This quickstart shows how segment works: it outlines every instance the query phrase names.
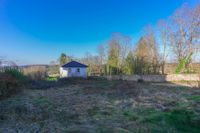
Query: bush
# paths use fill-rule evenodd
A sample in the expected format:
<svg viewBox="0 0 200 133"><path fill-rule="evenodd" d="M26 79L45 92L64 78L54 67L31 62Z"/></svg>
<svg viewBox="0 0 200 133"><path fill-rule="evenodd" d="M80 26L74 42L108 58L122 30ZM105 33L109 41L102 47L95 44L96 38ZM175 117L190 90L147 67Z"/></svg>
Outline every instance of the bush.
<svg viewBox="0 0 200 133"><path fill-rule="evenodd" d="M5 73L9 75L15 79L20 83L22 83L26 81L26 77L24 75L20 70L16 69L7 69L6 68Z"/></svg>
<svg viewBox="0 0 200 133"><path fill-rule="evenodd" d="M16 87L18 84L17 80L10 75L5 73L0 73L0 99L5 98L3 97L7 97L9 96L17 91L16 88Z"/></svg>
<svg viewBox="0 0 200 133"><path fill-rule="evenodd" d="M21 90L20 88L24 85L26 81L26 77L24 76L22 72L21 73L18 69L14 69L8 68L10 69L6 69L4 73L0 73L0 99L11 96L13 94L15 94Z"/></svg>

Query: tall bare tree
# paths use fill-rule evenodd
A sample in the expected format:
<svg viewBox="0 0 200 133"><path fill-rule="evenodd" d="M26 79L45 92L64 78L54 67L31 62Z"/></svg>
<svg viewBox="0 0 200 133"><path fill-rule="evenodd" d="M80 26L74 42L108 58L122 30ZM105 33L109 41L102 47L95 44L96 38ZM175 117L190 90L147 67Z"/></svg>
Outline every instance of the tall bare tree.
<svg viewBox="0 0 200 133"><path fill-rule="evenodd" d="M98 47L98 55L99 61L100 65L99 63L101 74L105 74L105 55L106 57L105 53L105 49L103 45L104 44L99 44Z"/></svg>
<svg viewBox="0 0 200 133"><path fill-rule="evenodd" d="M192 59L193 55L198 52L198 50L200 43L199 35L200 33L199 27L200 19L200 7L199 3L196 7L192 7L192 8L186 5L184 5L175 11L168 21L169 23L170 21L170 43L172 47L173 51L173 52L176 56L176 60L177 59L179 63L181 62L185 64L184 66L189 70L191 68L192 64Z"/></svg>
<svg viewBox="0 0 200 133"><path fill-rule="evenodd" d="M88 70L87 68L88 75L92 75L91 76L99 74L98 75L100 74L99 63L100 65L99 57L98 56L94 56L88 52L86 52L85 56L81 59L80 60L81 62L88 65Z"/></svg>
<svg viewBox="0 0 200 133"><path fill-rule="evenodd" d="M159 36L161 41L160 46L160 52L162 67L162 74L165 74L165 66L169 50L169 45L168 47L169 43L169 27L166 21L160 20L157 25L159 32Z"/></svg>
<svg viewBox="0 0 200 133"><path fill-rule="evenodd" d="M120 42L119 46L120 44L120 50L119 61L119 65L118 65L120 70L124 69L122 68L125 67L126 57L127 57L129 52L130 52L131 46L131 38L130 37L121 35Z"/></svg>

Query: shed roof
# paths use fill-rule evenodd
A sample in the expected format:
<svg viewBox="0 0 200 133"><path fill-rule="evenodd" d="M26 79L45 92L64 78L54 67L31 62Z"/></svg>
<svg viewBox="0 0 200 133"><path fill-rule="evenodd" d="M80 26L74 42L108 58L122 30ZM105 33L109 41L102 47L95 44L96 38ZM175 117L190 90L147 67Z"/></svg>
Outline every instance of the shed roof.
<svg viewBox="0 0 200 133"><path fill-rule="evenodd" d="M63 65L62 67L68 68L69 67L89 67L87 65L74 61L72 61L68 63Z"/></svg>

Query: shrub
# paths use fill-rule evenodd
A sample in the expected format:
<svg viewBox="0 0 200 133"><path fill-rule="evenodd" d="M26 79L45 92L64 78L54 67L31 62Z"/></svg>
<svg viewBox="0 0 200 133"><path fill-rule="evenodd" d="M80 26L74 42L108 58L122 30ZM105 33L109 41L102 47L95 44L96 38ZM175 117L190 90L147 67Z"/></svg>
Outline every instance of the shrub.
<svg viewBox="0 0 200 133"><path fill-rule="evenodd" d="M6 68L5 73L11 76L19 82L21 83L25 82L26 78L22 72L20 70L16 69L7 69Z"/></svg>
<svg viewBox="0 0 200 133"><path fill-rule="evenodd" d="M26 78L21 71L17 69L9 68L10 69L6 69L4 73L0 73L0 99L11 96L13 94L15 94L21 90L20 88L25 84L27 80Z"/></svg>
<svg viewBox="0 0 200 133"><path fill-rule="evenodd" d="M2 98L10 96L12 94L16 93L17 91L16 86L17 88L18 84L17 80L10 75L5 73L0 73L0 99L2 99Z"/></svg>

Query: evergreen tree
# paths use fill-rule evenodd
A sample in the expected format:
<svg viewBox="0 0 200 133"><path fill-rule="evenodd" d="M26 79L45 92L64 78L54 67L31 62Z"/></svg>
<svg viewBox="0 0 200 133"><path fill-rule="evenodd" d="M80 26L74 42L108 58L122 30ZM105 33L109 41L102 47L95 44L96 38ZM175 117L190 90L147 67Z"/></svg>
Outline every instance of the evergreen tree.
<svg viewBox="0 0 200 133"><path fill-rule="evenodd" d="M70 61L70 57L63 53L62 52L59 59L60 65L61 66L65 64Z"/></svg>

